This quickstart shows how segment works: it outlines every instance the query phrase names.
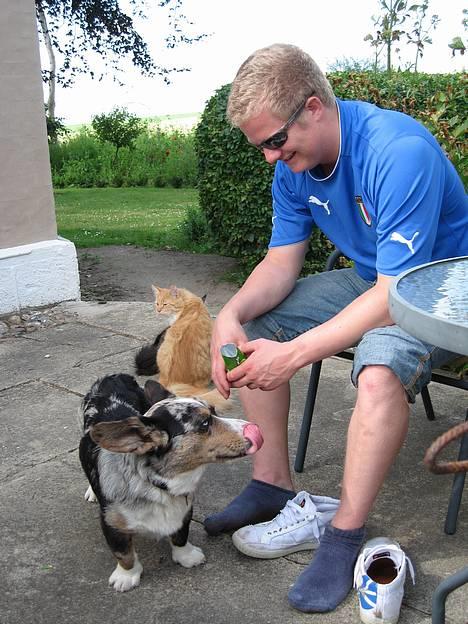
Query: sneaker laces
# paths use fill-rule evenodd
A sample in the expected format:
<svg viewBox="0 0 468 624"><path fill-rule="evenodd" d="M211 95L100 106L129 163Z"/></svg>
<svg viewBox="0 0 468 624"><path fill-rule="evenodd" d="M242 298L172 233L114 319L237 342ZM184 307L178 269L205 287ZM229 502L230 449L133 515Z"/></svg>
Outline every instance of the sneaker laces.
<svg viewBox="0 0 468 624"><path fill-rule="evenodd" d="M399 555L402 554L403 556L401 563L398 567L399 570L406 560L413 584L415 584L415 575L414 568L410 559L402 549L393 544L384 545L379 544L370 549L364 549L359 556L354 571L354 579L353 586L360 594L367 595L371 595L375 596L376 592L369 589L367 586L363 587L359 587L360 577L366 575L365 562L374 555L382 551L394 552Z"/></svg>
<svg viewBox="0 0 468 624"><path fill-rule="evenodd" d="M317 508L313 502L309 499L307 507L309 507L307 511L292 500L288 500L285 507L279 512L277 516L270 521L270 527L268 531L269 534L288 528L305 520L311 523L314 536L318 539L320 539L320 530L318 522Z"/></svg>

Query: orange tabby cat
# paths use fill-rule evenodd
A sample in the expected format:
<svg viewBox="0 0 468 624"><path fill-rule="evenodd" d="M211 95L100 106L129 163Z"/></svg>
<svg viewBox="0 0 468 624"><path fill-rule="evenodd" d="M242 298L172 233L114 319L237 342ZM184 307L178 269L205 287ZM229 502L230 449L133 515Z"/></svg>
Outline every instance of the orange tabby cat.
<svg viewBox="0 0 468 624"><path fill-rule="evenodd" d="M205 387L210 383L211 377L210 344L212 328L212 321L208 311L202 299L185 289L172 286L168 289L152 286L155 297L155 308L158 313L175 317L166 332L157 354L157 364L159 371L159 381L166 389L175 383L183 383L198 386Z"/></svg>
<svg viewBox="0 0 468 624"><path fill-rule="evenodd" d="M179 396L200 396L215 406L227 408L231 403L225 400L216 389L209 391L208 387L211 379L210 343L212 328L212 320L203 300L186 289L174 287L164 288L152 286L155 297L155 311L172 317L170 326L157 337L153 344L144 346L137 354L135 359L137 374L150 375L159 372L159 383Z"/></svg>

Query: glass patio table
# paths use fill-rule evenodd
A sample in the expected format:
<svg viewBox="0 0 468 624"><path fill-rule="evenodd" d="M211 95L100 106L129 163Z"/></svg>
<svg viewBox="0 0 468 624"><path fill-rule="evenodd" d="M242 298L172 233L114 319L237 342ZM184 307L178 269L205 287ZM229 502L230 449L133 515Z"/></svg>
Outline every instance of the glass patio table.
<svg viewBox="0 0 468 624"><path fill-rule="evenodd" d="M462 355L468 355L468 256L427 263L404 272L396 278L391 287L389 297L390 313L394 321L407 332L424 341Z"/></svg>
<svg viewBox="0 0 468 624"><path fill-rule="evenodd" d="M390 313L395 323L412 335L426 342L462 355L468 355L468 255L424 264L403 272L394 280L389 293L389 303ZM433 593L432 606L432 624L441 624L445 623L445 602L448 594L468 582L468 565L440 583Z"/></svg>

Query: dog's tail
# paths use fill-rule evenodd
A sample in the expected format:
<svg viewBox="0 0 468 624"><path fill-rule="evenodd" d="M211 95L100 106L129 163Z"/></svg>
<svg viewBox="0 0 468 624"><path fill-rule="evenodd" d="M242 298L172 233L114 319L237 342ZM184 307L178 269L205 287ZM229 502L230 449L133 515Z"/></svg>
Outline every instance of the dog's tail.
<svg viewBox="0 0 468 624"><path fill-rule="evenodd" d="M169 386L168 389L177 396L183 397L196 396L206 401L211 405L222 410L228 410L232 408L232 401L223 397L216 388L212 389L204 388L182 383L174 383Z"/></svg>

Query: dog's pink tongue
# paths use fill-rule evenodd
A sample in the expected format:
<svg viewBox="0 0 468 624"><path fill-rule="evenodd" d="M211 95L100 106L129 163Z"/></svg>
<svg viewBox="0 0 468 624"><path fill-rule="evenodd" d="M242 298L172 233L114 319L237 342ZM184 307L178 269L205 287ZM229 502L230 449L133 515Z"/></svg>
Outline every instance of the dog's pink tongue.
<svg viewBox="0 0 468 624"><path fill-rule="evenodd" d="M243 431L243 436L251 442L252 446L248 449L247 454L252 454L259 450L263 444L263 438L260 430L257 424L249 423L244 426Z"/></svg>

